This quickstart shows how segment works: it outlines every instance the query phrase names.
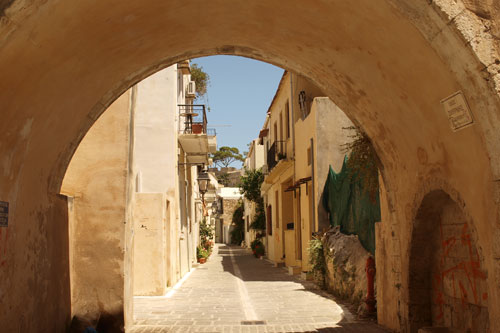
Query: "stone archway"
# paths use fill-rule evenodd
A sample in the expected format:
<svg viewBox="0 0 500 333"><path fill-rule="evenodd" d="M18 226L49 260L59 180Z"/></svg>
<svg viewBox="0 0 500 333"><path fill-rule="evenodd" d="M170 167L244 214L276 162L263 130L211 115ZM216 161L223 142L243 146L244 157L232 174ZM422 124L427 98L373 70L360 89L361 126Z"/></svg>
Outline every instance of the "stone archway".
<svg viewBox="0 0 500 333"><path fill-rule="evenodd" d="M415 218L410 253L409 280L409 332L417 332L419 328L430 326L440 326L463 329L469 329L474 332L487 332L489 327L487 275L482 266L474 235L469 226L470 222L458 204L450 198L448 194L441 190L435 190L428 193L422 201Z"/></svg>
<svg viewBox="0 0 500 333"><path fill-rule="evenodd" d="M146 76L182 59L211 54L230 54L247 56L275 64L308 77L324 90L373 140L384 167L384 177L391 202L382 222L391 225L388 243L395 237L394 255L386 258L389 266L407 267L408 259L401 255L408 252L412 218L406 212L420 183L436 173L449 181L460 193L472 218L485 259L484 267L491 274L499 274L500 254L493 244L499 233L496 198L500 192L495 180L500 178L498 119L498 53L495 48L495 22L500 16L493 2L485 10L460 1L363 1L354 3L342 1L264 1L212 1L148 0L140 2L117 0L103 2L83 1L72 3L53 0L14 0L0 2L0 97L3 118L0 124L0 200L10 203L9 224L0 241L4 253L0 259L0 308L7 310L0 313L0 321L11 331L62 331L69 318L69 304L66 202L57 194L70 159L81 139L97 118L121 93ZM474 125L457 132L452 131L439 101L461 90L473 113ZM491 319L500 317L500 287L490 279L488 299ZM387 311L397 312L399 298L389 298L385 304ZM393 320L381 318L381 323L394 328L400 328ZM406 280L409 272L402 270L401 279Z"/></svg>

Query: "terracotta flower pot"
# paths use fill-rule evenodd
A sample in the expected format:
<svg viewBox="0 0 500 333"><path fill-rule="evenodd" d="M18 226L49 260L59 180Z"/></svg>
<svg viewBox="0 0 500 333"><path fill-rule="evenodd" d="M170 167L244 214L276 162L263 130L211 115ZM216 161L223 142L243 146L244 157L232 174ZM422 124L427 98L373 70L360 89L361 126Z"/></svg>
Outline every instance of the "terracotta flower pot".
<svg viewBox="0 0 500 333"><path fill-rule="evenodd" d="M192 124L192 133L195 134L202 134L203 130L203 125L201 124Z"/></svg>

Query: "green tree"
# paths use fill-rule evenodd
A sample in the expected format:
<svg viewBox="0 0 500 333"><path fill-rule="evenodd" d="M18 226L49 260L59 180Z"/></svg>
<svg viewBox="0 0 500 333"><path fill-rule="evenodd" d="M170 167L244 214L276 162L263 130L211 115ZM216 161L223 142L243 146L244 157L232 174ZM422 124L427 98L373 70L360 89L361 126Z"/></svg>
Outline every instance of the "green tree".
<svg viewBox="0 0 500 333"><path fill-rule="evenodd" d="M264 180L264 175L261 170L253 170L245 169L245 174L241 178L240 191L244 196L247 199L251 201L256 202L261 199L261 194L260 189L262 184Z"/></svg>
<svg viewBox="0 0 500 333"><path fill-rule="evenodd" d="M191 79L195 82L196 88L196 98L199 98L204 96L207 92L208 85L210 84L210 79L209 75L205 72L204 72L202 67L195 63L190 64L191 72Z"/></svg>
<svg viewBox="0 0 500 333"><path fill-rule="evenodd" d="M219 148L219 150L212 154L212 158L215 165L219 167L226 167L226 168L232 163L236 161L241 161L243 163L244 159L243 155L239 152L238 148L234 147L233 147L224 146Z"/></svg>
<svg viewBox="0 0 500 333"><path fill-rule="evenodd" d="M237 207L233 213L232 220L233 228L231 232L231 242L232 244L241 245L241 244L244 239L244 234L245 222L243 217L244 213L244 209L243 202L240 201Z"/></svg>
<svg viewBox="0 0 500 333"><path fill-rule="evenodd" d="M253 202L256 204L255 213L256 213L249 228L256 230L266 230L266 222L264 206L263 197L262 199L260 189L264 179L264 175L261 170L253 170L245 169L245 175L241 177L240 186L240 191L244 196L248 200Z"/></svg>

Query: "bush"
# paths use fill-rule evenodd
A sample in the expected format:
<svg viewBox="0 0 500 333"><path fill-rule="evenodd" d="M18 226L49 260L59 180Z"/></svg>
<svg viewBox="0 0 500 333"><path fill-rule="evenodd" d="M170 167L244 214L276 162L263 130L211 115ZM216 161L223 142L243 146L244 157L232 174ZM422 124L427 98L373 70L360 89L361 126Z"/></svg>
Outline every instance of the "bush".
<svg viewBox="0 0 500 333"><path fill-rule="evenodd" d="M255 240L251 242L251 246L252 252L254 255L254 256L258 258L264 255L265 254L265 250L264 245L260 240L261 239L255 239Z"/></svg>
<svg viewBox="0 0 500 333"><path fill-rule="evenodd" d="M311 266L311 272L314 278L322 289L326 287L326 282L325 278L326 272L326 262L325 258L323 245L322 240L318 237L316 237L310 241L308 250L309 258L309 262Z"/></svg>

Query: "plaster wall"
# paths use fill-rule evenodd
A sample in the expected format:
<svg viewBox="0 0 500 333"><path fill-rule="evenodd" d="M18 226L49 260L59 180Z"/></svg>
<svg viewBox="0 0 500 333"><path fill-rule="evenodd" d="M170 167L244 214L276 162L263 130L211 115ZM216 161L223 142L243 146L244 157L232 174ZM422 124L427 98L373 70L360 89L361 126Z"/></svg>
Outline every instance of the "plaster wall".
<svg viewBox="0 0 500 333"><path fill-rule="evenodd" d="M286 70L282 77L274 97L268 110L268 125L269 131L267 135L266 146L266 151L271 148L272 144L276 144L276 154L280 154L289 159L293 159L293 143L291 139L292 137L292 112L288 106L289 114L289 124L287 124L286 112L288 104L290 105L291 94L290 83L290 74ZM289 128L289 137L287 134L287 125Z"/></svg>
<svg viewBox="0 0 500 333"><path fill-rule="evenodd" d="M340 172L341 170L345 155L342 146L351 140L350 136L354 134L352 131L345 129L354 125L341 109L327 97L316 97L313 102L311 111L316 113L315 120L315 125L314 156L314 170L315 212L316 230L321 230L329 227L328 215L322 204L324 186L331 166L335 172Z"/></svg>
<svg viewBox="0 0 500 333"><path fill-rule="evenodd" d="M69 218L71 301L72 315L93 320L110 315L123 322L124 294L124 245L126 213L126 194L129 140L130 108L130 94L126 93L113 103L95 124L82 141L74 156L66 174L61 191L64 195L72 197Z"/></svg>
<svg viewBox="0 0 500 333"><path fill-rule="evenodd" d="M264 200L266 207L266 227L267 225L266 235L265 239L267 244L266 249L266 254L267 258L275 262L279 262L275 259L279 258L276 253L277 249L275 246L275 237L276 229L275 225L276 211L276 201L274 191L268 190L269 186L266 190L261 189L261 193L263 193ZM268 221L271 220L271 223Z"/></svg>
<svg viewBox="0 0 500 333"><path fill-rule="evenodd" d="M297 237L298 227L296 211L297 207L297 203L293 191L286 191L293 183L292 179L289 178L280 183L279 187L281 194L279 206L280 211L279 214L279 227L283 230L281 241L274 245L279 247L280 243L283 247L284 255L284 259L286 266L300 266L297 262L298 257L297 254ZM288 227L290 223L291 228Z"/></svg>
<svg viewBox="0 0 500 333"><path fill-rule="evenodd" d="M265 181L261 189L267 199L267 204L272 206L272 235L267 235L267 242L269 250L268 258L277 263L284 262L285 246L285 230L283 212L283 191L287 186L283 189L283 184L286 183L290 184L293 176L293 165L287 162L287 164L283 172L278 173L273 179L273 183L270 184ZM293 193L292 195L292 202L289 203L287 214L291 215L291 219L293 220ZM287 221L291 222L289 218Z"/></svg>
<svg viewBox="0 0 500 333"><path fill-rule="evenodd" d="M167 253L166 249L167 223L167 202L165 194L161 193L136 193L134 203L134 228L135 232L134 267L134 295L160 296L165 294L167 285Z"/></svg>
<svg viewBox="0 0 500 333"><path fill-rule="evenodd" d="M320 153L319 157L314 150L314 145L317 140L316 119L318 117L315 102L311 106L310 112L305 118L296 120L294 125L295 139L295 179L298 180L304 178L313 176L312 171L313 166L317 164L319 160L325 158ZM312 232L316 231L316 227L312 224L310 210L314 207L310 207L309 202L311 193L307 187L312 183L308 182L300 185L300 190L296 189L297 205L300 205L300 210L301 240L302 244L301 248L302 256L302 271L307 271L309 266L309 257L307 251L309 246L309 242L312 238ZM329 135L326 132L322 135Z"/></svg>
<svg viewBox="0 0 500 333"><path fill-rule="evenodd" d="M177 243L179 236L179 196L177 154L178 92L184 93L178 86L183 85L182 74L178 74L177 65L173 65L147 78L136 85L136 102L134 108L134 150L133 154L134 178L137 183L136 193L132 195L134 203L138 209L134 213L137 219L143 218L137 214L145 213L144 219L151 219L146 209L139 207L160 204L156 209L166 210L165 203L169 202L168 221L164 218L156 222L160 226L163 220L169 227L156 229L163 234L158 236L161 241L153 243L136 242L135 246L138 252L149 251L161 254L161 271L157 271L158 267L150 264L145 261L135 261L135 271L156 281L148 290L145 280L137 281L134 290L135 295L162 294L167 285L172 285L180 278L179 269L179 248ZM141 193L155 193L160 196L165 196L164 202L157 202L155 195L140 197ZM136 224L135 233L140 233L144 231ZM146 203L147 197L155 201L150 204ZM154 243L158 249L150 248Z"/></svg>
<svg viewBox="0 0 500 333"><path fill-rule="evenodd" d="M296 202L295 206L300 205L300 210L294 209L296 222L300 211L300 228L301 248L296 250L301 252L301 264L303 272L309 269L307 248L313 232L329 228L328 216L322 204L323 189L331 164L336 172L340 171L345 154L342 150L342 145L346 143L349 139L350 132L343 129L353 125L344 113L327 97L314 97L309 106L309 113L303 118L299 112L299 118L295 120L294 127L295 145L294 149L295 161L294 180L298 180L309 177L313 177L312 181L300 185L300 191L296 189ZM309 97L321 92L304 79L295 75L295 81L296 90L306 91ZM314 184L314 204L311 204L313 193L309 191L310 183Z"/></svg>
<svg viewBox="0 0 500 333"><path fill-rule="evenodd" d="M296 239L295 230L285 230L284 232L285 254L285 259L284 259L286 267L291 267L296 266L296 255L295 251L296 245Z"/></svg>
<svg viewBox="0 0 500 333"><path fill-rule="evenodd" d="M179 275L184 276L191 269L189 252L190 244L189 240L191 217L191 210L190 205L192 197L191 198L190 183L190 167L186 164L186 155L179 145L179 153L178 157L179 165L179 175L178 179L179 183L179 209L180 215L179 236L178 240L179 246L178 258L179 262Z"/></svg>
<svg viewBox="0 0 500 333"><path fill-rule="evenodd" d="M243 200L244 204L244 208L245 228L245 243L247 248L251 248L250 247L251 242L255 239L256 232L253 230L249 228L255 216L255 210L256 204L246 199Z"/></svg>
<svg viewBox="0 0 500 333"><path fill-rule="evenodd" d="M500 299L499 196L500 152L499 116L498 29L499 12L495 1L469 3L467 8L462 1L393 0L352 2L291 0L285 8L280 1L223 1L198 2L147 0L143 1L69 2L50 0L13 0L2 6L0 24L0 87L3 119L0 125L0 199L10 203L9 226L1 232L9 235L3 242L5 264L0 268L3 311L0 320L7 331L61 331L69 314L67 295L69 280L67 273L67 204L58 195L65 171L78 144L102 112L123 92L146 76L179 60L213 54L243 55L276 64L308 77L372 138L382 164L388 208L386 217L388 242L398 254L398 264L388 268L402 271L389 282L398 290L385 306L402 320L399 329L408 330L409 251L414 217L424 195L433 189L445 189L469 215L488 279L488 300L491 330L499 331ZM474 124L457 132L452 131L440 101L460 89L463 93L473 114ZM487 16L476 8L479 3L487 5ZM394 323L381 321L384 326ZM57 280L58 286L48 283Z"/></svg>
<svg viewBox="0 0 500 333"><path fill-rule="evenodd" d="M260 170L265 163L264 156L264 145L259 144L259 139L256 139L251 142L251 145L245 165L249 170ZM244 207L244 215L246 220L245 231L245 243L247 247L250 247L251 242L256 239L256 234L255 230L248 229L248 227L252 222L256 214L255 210L257 205L243 197Z"/></svg>
<svg viewBox="0 0 500 333"><path fill-rule="evenodd" d="M173 65L156 73L137 84L137 96L135 108L135 117L134 165L136 172L140 174L141 187L138 192L153 193L169 193L170 197L174 197L176 182L177 159L172 157L176 156L177 142L177 66Z"/></svg>

